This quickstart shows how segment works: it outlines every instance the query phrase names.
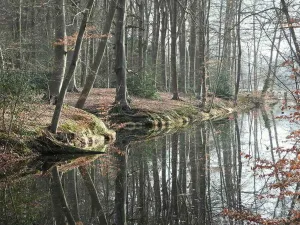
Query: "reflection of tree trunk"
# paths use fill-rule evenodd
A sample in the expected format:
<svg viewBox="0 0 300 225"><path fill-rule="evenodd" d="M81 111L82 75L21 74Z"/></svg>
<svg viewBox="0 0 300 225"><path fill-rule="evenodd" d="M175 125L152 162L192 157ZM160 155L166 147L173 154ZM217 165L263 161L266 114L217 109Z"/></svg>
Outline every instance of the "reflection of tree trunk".
<svg viewBox="0 0 300 225"><path fill-rule="evenodd" d="M194 140L190 142L192 143L190 151L190 162L191 170L190 168L191 174L191 186L192 190L191 191L192 203L193 209L192 208L192 213L197 219L198 215L198 205L197 186L197 175L196 160L196 156L195 152L196 150L194 141L195 142L196 140L195 135L193 135L193 138Z"/></svg>
<svg viewBox="0 0 300 225"><path fill-rule="evenodd" d="M178 224L178 205L177 198L178 194L177 185L177 164L178 146L178 134L176 133L172 135L172 182L171 199L172 221L173 219L175 220L175 224Z"/></svg>
<svg viewBox="0 0 300 225"><path fill-rule="evenodd" d="M179 166L179 179L178 183L179 183L181 197L180 212L180 220L185 222L187 224L188 213L187 211L186 200L185 202L186 196L187 187L186 182L187 182L186 175L187 177L186 170L187 166L186 159L186 154L187 142L186 133L181 133L180 135L180 139L179 158L180 161Z"/></svg>
<svg viewBox="0 0 300 225"><path fill-rule="evenodd" d="M220 169L220 182L221 196L221 200L222 206L224 209L224 204L223 191L226 187L223 188L224 180L223 171L221 163L221 155L220 144L215 135L215 131L212 123L210 119L210 128L214 142L217 153L218 160L218 164ZM226 193L226 190L225 191Z"/></svg>
<svg viewBox="0 0 300 225"><path fill-rule="evenodd" d="M115 182L115 225L125 225L127 224L126 219L126 205L127 185L127 175L126 177L127 171L127 147L122 154L117 154L116 157L118 161L117 163L118 167L117 170L117 174Z"/></svg>
<svg viewBox="0 0 300 225"><path fill-rule="evenodd" d="M139 216L139 224L143 225L145 221L145 172L143 155L141 154L139 162L139 185L138 198Z"/></svg>
<svg viewBox="0 0 300 225"><path fill-rule="evenodd" d="M241 183L242 169L241 152L241 147L240 132L238 124L237 115L235 115L235 127L237 143L238 153L237 151L238 162L238 166L237 183L237 205L239 210L241 210Z"/></svg>
<svg viewBox="0 0 300 225"><path fill-rule="evenodd" d="M77 169L74 169L67 173L68 179L67 178L68 184L67 183L68 190L68 195L67 197L70 201L70 206L72 213L74 216L75 221L80 221L80 218L78 204L77 188L76 179L76 174L75 170Z"/></svg>
<svg viewBox="0 0 300 225"><path fill-rule="evenodd" d="M154 192L155 200L155 216L157 223L160 223L160 219L161 205L160 186L159 175L157 163L157 147L155 147L155 148L152 155L153 173Z"/></svg>
<svg viewBox="0 0 300 225"><path fill-rule="evenodd" d="M56 223L60 225L66 224L65 217L62 210L61 211L61 207L58 194L54 191L53 184L50 189L51 193L52 202L53 206L54 216Z"/></svg>
<svg viewBox="0 0 300 225"><path fill-rule="evenodd" d="M57 203L56 206L60 205L58 206L60 207L55 207L55 211L57 216L58 214L58 218L61 222L62 219L61 214L57 211L62 211L66 217L69 225L76 225L75 221L71 213L65 197L65 195L62 186L57 167L54 167L52 170L52 178L51 191L53 195L53 202Z"/></svg>
<svg viewBox="0 0 300 225"><path fill-rule="evenodd" d="M86 188L87 188L94 206L95 206L98 212L98 218L100 223L103 224L107 224L107 221L104 213L98 196L97 191L92 180L90 175L86 167L87 166L80 166L79 169L80 172L84 181Z"/></svg>
<svg viewBox="0 0 300 225"><path fill-rule="evenodd" d="M273 163L275 163L275 159L273 149L273 144L272 137L271 126L269 118L266 111L264 107L262 107L262 115L265 125L266 129L267 128L269 136L270 148L270 150L272 158ZM275 175L277 178L278 180L278 174L275 174Z"/></svg>
<svg viewBox="0 0 300 225"><path fill-rule="evenodd" d="M166 174L166 167L167 167L166 163L166 159L167 143L167 136L165 136L164 139L162 149L162 184L162 201L163 205L162 210L162 218L166 219L168 206L168 193L167 189Z"/></svg>
<svg viewBox="0 0 300 225"><path fill-rule="evenodd" d="M200 132L200 134L202 137L202 142L200 146L199 153L199 182L198 180L199 186L199 224L205 224L206 220L206 135L205 128L203 128L202 133L203 131L202 136Z"/></svg>
<svg viewBox="0 0 300 225"><path fill-rule="evenodd" d="M230 129L231 129L230 125L227 121L221 130L221 139L223 154L223 158L225 179L226 193L227 203L229 208L233 208L234 204L233 191L232 172L232 163L231 158L232 160L231 145L231 140L229 135L231 134Z"/></svg>

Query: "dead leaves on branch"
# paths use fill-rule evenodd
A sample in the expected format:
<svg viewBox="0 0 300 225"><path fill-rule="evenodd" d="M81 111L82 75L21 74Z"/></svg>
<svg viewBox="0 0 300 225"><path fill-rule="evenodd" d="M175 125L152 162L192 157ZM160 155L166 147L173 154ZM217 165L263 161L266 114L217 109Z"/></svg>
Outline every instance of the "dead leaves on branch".
<svg viewBox="0 0 300 225"><path fill-rule="evenodd" d="M66 36L62 39L60 39L56 40L53 44L54 48L56 46L60 46L64 45L70 47L71 51L73 46L75 46L78 35L78 32L75 32L74 34L70 36ZM112 35L110 34L104 34L96 33L96 28L93 26L85 28L87 29L83 37L85 39L103 39L112 37Z"/></svg>

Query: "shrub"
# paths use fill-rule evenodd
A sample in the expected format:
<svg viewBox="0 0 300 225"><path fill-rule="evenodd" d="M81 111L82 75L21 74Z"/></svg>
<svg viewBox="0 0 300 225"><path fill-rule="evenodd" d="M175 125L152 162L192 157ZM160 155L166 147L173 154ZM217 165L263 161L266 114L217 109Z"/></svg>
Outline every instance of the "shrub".
<svg viewBox="0 0 300 225"><path fill-rule="evenodd" d="M0 109L1 113L0 126L0 130L4 131L5 133L9 134L15 129L20 127L22 123L21 121L30 108L30 104L37 101L37 94L39 93L39 89L32 83L33 79L37 77L36 73L29 72L23 71L0 71Z"/></svg>
<svg viewBox="0 0 300 225"><path fill-rule="evenodd" d="M152 99L159 99L160 97L157 91L157 89L155 85L155 81L154 80L150 74L145 73L145 75L144 76L135 74L130 76L128 76L127 83L129 95Z"/></svg>

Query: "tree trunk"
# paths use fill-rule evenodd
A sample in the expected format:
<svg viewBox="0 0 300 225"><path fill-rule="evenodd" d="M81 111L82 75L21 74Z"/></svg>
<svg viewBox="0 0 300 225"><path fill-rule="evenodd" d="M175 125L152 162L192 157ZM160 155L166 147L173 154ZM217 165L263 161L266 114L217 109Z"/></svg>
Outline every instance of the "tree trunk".
<svg viewBox="0 0 300 225"><path fill-rule="evenodd" d="M63 104L67 89L71 80L74 75L74 74L79 56L79 54L81 47L82 41L86 26L92 6L93 6L94 0L89 0L89 1L86 8L83 13L83 17L79 31L77 38L74 52L72 60L66 76L63 82L63 84L57 100L57 102L54 113L52 119L50 130L52 133L56 133L61 112Z"/></svg>
<svg viewBox="0 0 300 225"><path fill-rule="evenodd" d="M177 33L177 1L171 1L170 0L169 5L171 20L171 71L172 77L171 75L172 81L172 89L173 95L172 100L179 100L178 85L177 68L176 61L177 57L176 52L177 45L176 47Z"/></svg>
<svg viewBox="0 0 300 225"><path fill-rule="evenodd" d="M239 90L240 85L241 73L241 60L242 52L241 43L241 39L240 35L241 35L240 31L241 15L241 8L242 0L239 0L238 11L237 31L238 56L237 69L236 78L235 89L234 104L237 105L237 98ZM276 32L275 33L276 35Z"/></svg>
<svg viewBox="0 0 300 225"><path fill-rule="evenodd" d="M56 99L60 92L62 84L64 77L66 65L66 61L67 47L65 41L66 43L66 36L65 13L65 0L55 0L55 11L56 15L55 22L56 25L55 30L54 59L54 64L53 73L51 76L49 83L49 90L50 94L49 98L52 99Z"/></svg>
<svg viewBox="0 0 300 225"><path fill-rule="evenodd" d="M95 58L94 57L94 62L92 66L86 79L86 81L83 89L79 98L76 103L75 107L78 108L82 109L91 90L96 79L101 62L104 54L107 41L110 35L109 34L111 26L116 9L116 2L118 1L111 1L109 11L107 15L104 27L102 32L103 36L100 40Z"/></svg>
<svg viewBox="0 0 300 225"><path fill-rule="evenodd" d="M168 14L166 8L165 1L162 1L161 6L162 21L161 38L161 78L162 82L161 89L163 91L167 91L167 84L166 65L166 36L168 24Z"/></svg>
<svg viewBox="0 0 300 225"><path fill-rule="evenodd" d="M157 80L157 62L158 48L160 25L160 16L159 5L163 3L160 2L163 0L154 0L154 14L153 25L153 29L152 48L152 69L154 70L154 74L155 84L156 86Z"/></svg>
<svg viewBox="0 0 300 225"><path fill-rule="evenodd" d="M119 3L117 9L117 13L115 37L116 41L115 46L116 50L116 54L115 69L117 81L116 92L115 104L120 105L120 106L123 110L127 110L131 109L127 101L127 94L126 71L126 66L125 43L125 31L126 9L126 0L119 0Z"/></svg>
<svg viewBox="0 0 300 225"><path fill-rule="evenodd" d="M200 25L199 34L199 61L198 61L200 68L200 82L199 82L201 86L200 90L198 90L198 92L202 97L202 101L201 106L204 108L206 104L207 93L206 88L206 77L205 58L205 43L206 45L205 36L206 27L205 18L205 14L206 2L205 0L201 0L199 4L199 14L200 12L199 21Z"/></svg>
<svg viewBox="0 0 300 225"><path fill-rule="evenodd" d="M190 29L189 51L190 60L189 79L189 88L194 94L195 92L195 64L196 46L196 21L194 17L192 16L190 20L191 24ZM193 13L193 15L195 15L197 7L197 2L198 1L194 0L192 4L191 5L191 9L190 9Z"/></svg>
<svg viewBox="0 0 300 225"><path fill-rule="evenodd" d="M185 11L186 5L184 5L181 9L181 15L182 19L180 32L179 39L179 44L180 62L180 69L179 86L179 90L184 93L186 93L186 82L187 78L186 73L186 18ZM187 3L187 2L188 1L184 2Z"/></svg>

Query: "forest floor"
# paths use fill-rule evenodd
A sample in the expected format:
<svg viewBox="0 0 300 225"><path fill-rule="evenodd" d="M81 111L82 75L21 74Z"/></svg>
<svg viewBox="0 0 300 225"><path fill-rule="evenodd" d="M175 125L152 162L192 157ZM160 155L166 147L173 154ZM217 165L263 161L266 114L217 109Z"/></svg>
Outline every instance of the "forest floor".
<svg viewBox="0 0 300 225"><path fill-rule="evenodd" d="M208 114L199 108L200 101L190 96L181 94L180 97L180 101L171 100L173 94L169 93L159 93L160 98L155 100L133 97L130 106L136 112L151 113L147 115L169 113L184 108L193 109L191 113L196 113L200 120L223 118L234 112L239 112L242 110L248 110L254 107L258 106L262 103L259 95L241 94L235 108L233 101L219 98L214 98L212 108ZM115 89L93 89L89 96L85 105L85 111L71 107L75 105L80 93L68 93L65 101L66 105L64 107L61 115L60 124L63 124L68 121L72 120L72 118L79 117L89 118L89 113L85 112L86 111L94 113L104 121L109 128L115 129L119 126L114 126L113 122L109 118L109 111L112 109L115 97ZM21 121L18 121L17 131L12 134L10 138L18 141L17 145L22 141L42 134L42 130L44 130L50 125L54 109L55 106L44 103L32 105L31 110L23 114ZM32 156L33 154L30 149L23 152L14 151L14 148L4 149L4 145L7 143L5 137L1 139L1 131L0 133L0 168L4 169L6 167ZM208 105L210 105L211 99L210 97L208 100ZM273 101L275 99L267 99ZM188 111L186 116L189 116Z"/></svg>

